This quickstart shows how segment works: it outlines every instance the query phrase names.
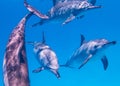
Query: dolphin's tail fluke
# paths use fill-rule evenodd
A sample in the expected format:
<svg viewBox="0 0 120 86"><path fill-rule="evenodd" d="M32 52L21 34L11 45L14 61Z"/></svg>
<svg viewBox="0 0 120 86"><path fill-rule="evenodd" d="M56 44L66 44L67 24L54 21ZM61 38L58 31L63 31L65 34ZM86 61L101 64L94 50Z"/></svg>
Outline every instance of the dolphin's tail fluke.
<svg viewBox="0 0 120 86"><path fill-rule="evenodd" d="M44 19L48 19L49 17L48 16L43 14L33 7L27 3L27 0L24 0L24 4L27 9L31 12L32 12L40 18Z"/></svg>
<svg viewBox="0 0 120 86"><path fill-rule="evenodd" d="M60 67L64 67L71 68L76 68L70 65L70 60L67 60L65 64L60 65Z"/></svg>
<svg viewBox="0 0 120 86"><path fill-rule="evenodd" d="M71 68L75 68L66 64L62 64L64 65L60 65L60 67L64 67Z"/></svg>

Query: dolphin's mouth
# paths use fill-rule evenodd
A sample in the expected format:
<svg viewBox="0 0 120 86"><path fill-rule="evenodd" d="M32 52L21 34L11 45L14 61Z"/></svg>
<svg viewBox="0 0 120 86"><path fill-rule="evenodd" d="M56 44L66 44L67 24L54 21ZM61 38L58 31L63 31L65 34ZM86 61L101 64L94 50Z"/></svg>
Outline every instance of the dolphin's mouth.
<svg viewBox="0 0 120 86"><path fill-rule="evenodd" d="M110 41L112 42L109 42L103 45L114 45L118 42L114 41Z"/></svg>
<svg viewBox="0 0 120 86"><path fill-rule="evenodd" d="M106 44L116 44L118 42L115 41L113 41L108 43Z"/></svg>
<svg viewBox="0 0 120 86"><path fill-rule="evenodd" d="M104 46L104 48L112 46L116 44L118 42L114 41L110 41L112 42L108 42L102 45L103 48Z"/></svg>

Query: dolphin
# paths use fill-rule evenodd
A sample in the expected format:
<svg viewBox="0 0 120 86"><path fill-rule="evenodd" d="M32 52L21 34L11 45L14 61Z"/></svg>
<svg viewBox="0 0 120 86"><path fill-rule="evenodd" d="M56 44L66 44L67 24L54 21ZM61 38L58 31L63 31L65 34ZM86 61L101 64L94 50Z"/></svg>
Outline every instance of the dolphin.
<svg viewBox="0 0 120 86"><path fill-rule="evenodd" d="M82 34L81 37L81 42L80 47L76 50L75 51L68 61L67 61L65 65L60 65L63 66L73 68L77 68L79 69L83 67L89 60L93 60L94 61L95 59L99 59L100 58L103 64L104 70L106 70L108 66L108 61L106 55L104 53L105 50L109 47L116 44L116 41L113 41L109 42L108 40L104 39L100 39L92 40L87 42L86 43L85 38Z"/></svg>
<svg viewBox="0 0 120 86"><path fill-rule="evenodd" d="M42 42L28 42L28 44L32 44L34 47L34 52L39 63L40 63L40 67L34 70L33 69L33 73L37 73L42 71L43 70L47 70L51 72L59 79L60 77L60 75L58 71L59 67L58 61L57 57L55 53L49 46L45 44L45 40L44 33L43 31L43 37Z"/></svg>
<svg viewBox="0 0 120 86"><path fill-rule="evenodd" d="M59 22L63 24L63 25L68 23L75 19L75 18L79 19L77 18L83 18L84 16L83 12L87 12L85 11L93 9L101 8L101 6L95 6L96 0L89 0L91 1L87 0L53 0L53 7L45 14L43 14L39 11L30 5L28 4L26 0L24 0L24 4L27 9L31 12L32 12L36 15L41 18L41 21L37 23L32 25L32 26L41 25L48 22Z"/></svg>
<svg viewBox="0 0 120 86"><path fill-rule="evenodd" d="M4 82L4 86L30 86L29 76L28 71L27 59L26 54L25 39L25 25L28 19L31 17L32 13L27 14L24 18L21 19L21 20L18 24L14 29L11 34L9 38L8 44L7 44L4 57L3 66L3 72Z"/></svg>

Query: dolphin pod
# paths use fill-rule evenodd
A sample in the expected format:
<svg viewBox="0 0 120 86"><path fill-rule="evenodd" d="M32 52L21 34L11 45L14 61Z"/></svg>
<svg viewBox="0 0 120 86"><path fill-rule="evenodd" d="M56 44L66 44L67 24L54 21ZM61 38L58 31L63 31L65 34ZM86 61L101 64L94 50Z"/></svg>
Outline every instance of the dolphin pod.
<svg viewBox="0 0 120 86"><path fill-rule="evenodd" d="M7 86L30 86L29 81L28 67L27 62L26 52L25 41L25 25L28 19L31 17L32 13L30 13L28 14L23 18L22 19L19 23L13 30L9 38L8 44L7 44L4 57L3 68L3 69L4 85Z"/></svg>
<svg viewBox="0 0 120 86"><path fill-rule="evenodd" d="M41 18L40 22L37 23L32 26L41 25L48 22L59 22L63 24L66 24L77 18L82 18L85 16L81 13L87 12L85 11L93 9L101 8L101 6L95 6L96 0L52 0L53 2L53 7L49 10L47 14L43 14L39 11L30 5L28 4L27 0L24 0L24 4L26 8L31 12L24 17L23 17L16 27L15 27L10 36L6 49L4 57L3 65L3 69L4 85L7 86L30 86L29 76L26 52L25 41L25 26L27 21L33 14L39 16L37 17ZM60 77L59 71L58 71L60 66L61 68L62 66L67 67L80 69L87 63L92 60L100 59L103 65L104 70L106 70L108 67L109 63L107 57L104 52L107 48L111 46L116 44L116 41L109 41L105 39L98 39L94 40L86 41L84 36L82 34L81 37L81 42L80 46L76 49L72 55L69 60L68 59L64 65L60 65L56 54L46 43L44 32L42 38L43 38L42 42L26 42L29 44L33 45L34 49L33 49L37 59L40 64L40 65L37 69L33 70L33 73L37 73L43 71L43 70L47 70L51 72L59 79Z"/></svg>
<svg viewBox="0 0 120 86"><path fill-rule="evenodd" d="M84 14L83 13L89 10L101 8L101 6L95 6L96 0L90 0L92 1L86 0L53 0L53 7L49 10L47 14L43 14L39 11L27 3L27 0L24 0L24 4L27 9L31 12L32 12L36 15L41 18L41 21L32 25L32 26L41 25L48 22L59 22L63 24L63 25L68 23L75 19L75 18L79 19L77 18L83 18L84 16Z"/></svg>
<svg viewBox="0 0 120 86"><path fill-rule="evenodd" d="M35 73L41 72L43 70L48 70L54 74L59 80L60 76L60 75L58 71L59 67L57 56L54 51L49 47L51 46L46 45L45 41L44 32L43 33L43 38L42 42L28 42L28 44L32 44L34 47L34 52L37 59L40 64L40 67L32 71Z"/></svg>

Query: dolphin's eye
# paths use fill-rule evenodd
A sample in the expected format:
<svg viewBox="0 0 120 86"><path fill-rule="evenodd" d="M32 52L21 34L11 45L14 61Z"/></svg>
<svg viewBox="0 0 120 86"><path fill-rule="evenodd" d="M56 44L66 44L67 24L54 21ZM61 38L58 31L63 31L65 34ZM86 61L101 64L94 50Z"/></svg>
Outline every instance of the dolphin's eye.
<svg viewBox="0 0 120 86"><path fill-rule="evenodd" d="M37 49L37 47L34 48Z"/></svg>
<svg viewBox="0 0 120 86"><path fill-rule="evenodd" d="M38 46L35 46L35 49L38 49Z"/></svg>
<svg viewBox="0 0 120 86"><path fill-rule="evenodd" d="M97 48L99 46L95 45L94 48Z"/></svg>

